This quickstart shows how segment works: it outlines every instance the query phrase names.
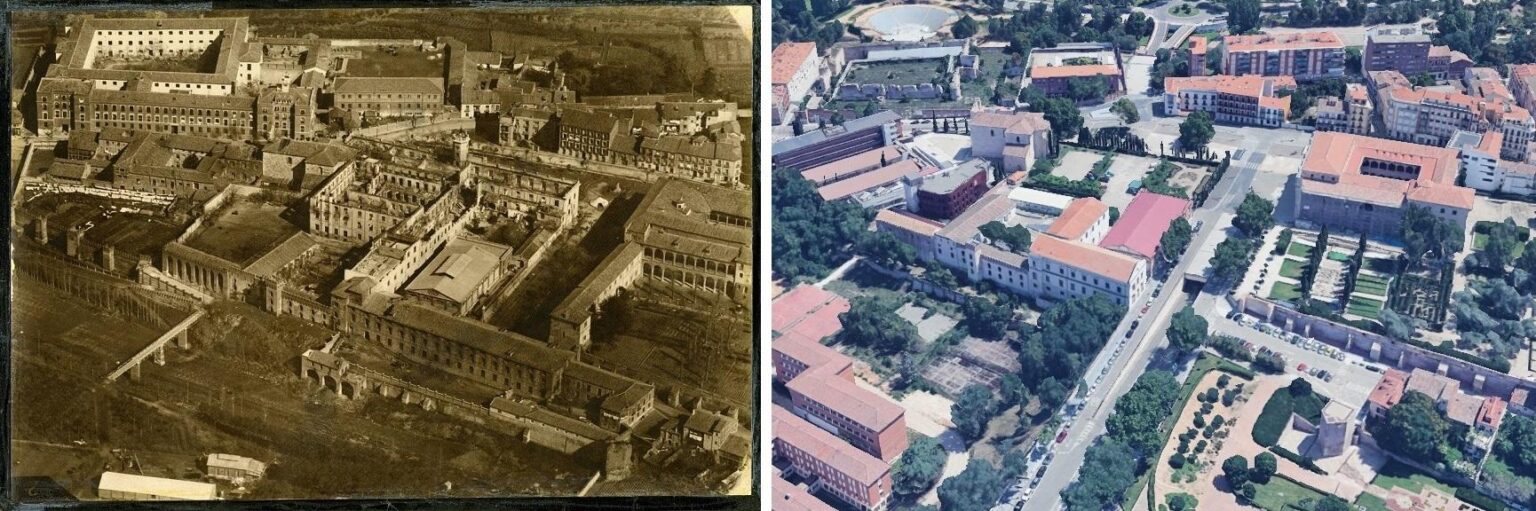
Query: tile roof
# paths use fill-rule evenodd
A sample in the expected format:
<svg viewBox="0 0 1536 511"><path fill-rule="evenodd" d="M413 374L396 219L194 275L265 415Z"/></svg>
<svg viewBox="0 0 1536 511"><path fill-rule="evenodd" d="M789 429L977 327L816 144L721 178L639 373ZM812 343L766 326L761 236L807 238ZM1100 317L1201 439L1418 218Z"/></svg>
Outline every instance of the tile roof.
<svg viewBox="0 0 1536 511"><path fill-rule="evenodd" d="M1031 245L1031 254L1067 266L1075 268L1121 283L1130 283L1137 270L1140 261L1131 256L1089 244L1065 240L1049 235L1036 236Z"/></svg>
<svg viewBox="0 0 1536 511"><path fill-rule="evenodd" d="M1055 221L1051 223L1046 232L1068 240L1078 240L1096 223L1108 213L1109 209L1107 205L1095 198L1077 198L1072 200Z"/></svg>
<svg viewBox="0 0 1536 511"><path fill-rule="evenodd" d="M772 303L773 322L772 331L779 333L785 333L801 323L818 310L831 305L846 311L850 302L836 294L809 284L802 284L777 297Z"/></svg>
<svg viewBox="0 0 1536 511"><path fill-rule="evenodd" d="M389 317L402 325L463 344L486 353L505 357L516 362L547 372L555 372L564 369L572 360L572 353L550 348L545 344L515 333L501 330L493 325L454 315L428 307L402 302L394 305L389 311Z"/></svg>
<svg viewBox="0 0 1536 511"><path fill-rule="evenodd" d="M905 159L899 147L893 145L867 151L832 162L802 171L801 176L819 185L838 178L880 168L882 157L887 164Z"/></svg>
<svg viewBox="0 0 1536 511"><path fill-rule="evenodd" d="M1479 425L1485 426L1491 429L1497 430L1501 424L1506 408L1506 402L1496 397L1489 397L1484 400L1483 405L1479 410L1477 415L1476 422Z"/></svg>
<svg viewBox="0 0 1536 511"><path fill-rule="evenodd" d="M830 201L846 198L865 191L897 182L904 177L917 175L924 168L917 159L908 159L893 163L879 169L857 175L847 179L831 183L818 188L818 192L823 200Z"/></svg>
<svg viewBox="0 0 1536 511"><path fill-rule="evenodd" d="M815 497L799 486L790 483L777 474L774 474L771 484L772 502L769 508L775 511L835 511L833 507Z"/></svg>
<svg viewBox="0 0 1536 511"><path fill-rule="evenodd" d="M1344 43L1335 32L1328 31L1316 31L1279 34L1231 35L1224 37L1224 50L1228 52L1276 51L1323 48L1344 48Z"/></svg>
<svg viewBox="0 0 1536 511"><path fill-rule="evenodd" d="M775 405L770 415L776 442L782 442L806 453L835 471L845 475L862 487L872 487L889 477L890 465L875 457L856 448L780 406Z"/></svg>
<svg viewBox="0 0 1536 511"><path fill-rule="evenodd" d="M960 244L969 244L975 237L981 225L1004 218L1011 214L1014 206L1008 195L1011 187L1004 183L999 183L989 190L979 199L958 216L948 222L937 234Z"/></svg>
<svg viewBox="0 0 1536 511"><path fill-rule="evenodd" d="M883 209L877 212L875 222L885 224L924 236L934 236L944 225L928 219L897 209Z"/></svg>
<svg viewBox="0 0 1536 511"><path fill-rule="evenodd" d="M875 432L883 431L904 417L904 408L876 393L861 387L855 382L838 375L841 369L833 365L822 365L809 368L785 385L788 389L837 412L862 428Z"/></svg>
<svg viewBox="0 0 1536 511"><path fill-rule="evenodd" d="M1213 75L1190 77L1169 77L1164 79L1164 89L1166 94L1177 94L1182 91L1208 91L1223 94L1253 98L1263 107L1289 112L1289 97L1277 97L1278 90L1287 89L1295 89L1297 84L1294 78L1289 76L1281 76L1269 77L1257 75Z"/></svg>
<svg viewBox="0 0 1536 511"><path fill-rule="evenodd" d="M1033 112L1011 112L977 111L972 113L969 122L969 126L975 127L1004 129L1006 133L1031 133L1050 129L1049 123L1045 119L1044 114Z"/></svg>
<svg viewBox="0 0 1536 511"><path fill-rule="evenodd" d="M473 298L477 288L495 272L496 267L502 265L504 259L513 251L511 247L488 242L464 238L456 238L447 242L441 250L421 270L417 276L407 283L405 290L439 298L444 298L458 304L467 303Z"/></svg>
<svg viewBox="0 0 1536 511"><path fill-rule="evenodd" d="M1302 188L1307 192L1395 207L1405 199L1469 209L1474 201L1474 191L1454 185L1459 169L1459 153L1455 150L1337 132L1316 133L1301 167L1303 173ZM1420 168L1419 176L1410 181L1361 174L1361 166L1367 158L1416 166ZM1321 180L1321 175L1331 176L1332 183Z"/></svg>
<svg viewBox="0 0 1536 511"><path fill-rule="evenodd" d="M442 78L416 77L339 77L334 81L332 93L397 93L440 94L444 92L443 82Z"/></svg>
<svg viewBox="0 0 1536 511"><path fill-rule="evenodd" d="M851 367L853 363L852 359L832 348L798 333L792 333L779 336L772 341L772 350L804 364L809 368L825 366L835 367L833 373L840 373Z"/></svg>
<svg viewBox="0 0 1536 511"><path fill-rule="evenodd" d="M815 42L784 42L775 47L772 53L772 79L771 84L786 84L791 80L807 59L812 57L816 54L817 48Z"/></svg>
<svg viewBox="0 0 1536 511"><path fill-rule="evenodd" d="M1405 386L1408 375L1402 371L1395 369L1387 369L1369 395L1368 401L1388 410L1396 405L1402 398L1405 390Z"/></svg>
<svg viewBox="0 0 1536 511"><path fill-rule="evenodd" d="M1134 253L1150 260L1155 260L1158 246L1164 233L1168 230L1175 219L1182 217L1191 210L1191 202L1185 199L1158 194L1143 189L1133 199L1100 243L1102 247Z"/></svg>
<svg viewBox="0 0 1536 511"><path fill-rule="evenodd" d="M1208 40L1203 36L1190 36L1188 39L1189 50L1192 54L1199 55L1203 55L1207 52Z"/></svg>

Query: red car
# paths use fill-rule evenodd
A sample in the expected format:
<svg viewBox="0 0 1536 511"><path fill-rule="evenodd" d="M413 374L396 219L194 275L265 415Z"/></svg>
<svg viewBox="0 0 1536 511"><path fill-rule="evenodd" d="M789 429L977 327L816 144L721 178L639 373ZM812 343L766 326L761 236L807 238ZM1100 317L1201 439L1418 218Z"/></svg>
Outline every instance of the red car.
<svg viewBox="0 0 1536 511"><path fill-rule="evenodd" d="M1306 363L1302 363L1297 365L1297 371L1300 372L1305 373L1307 368Z"/></svg>
<svg viewBox="0 0 1536 511"><path fill-rule="evenodd" d="M1056 439L1056 443L1062 443L1066 439L1068 434L1068 430L1064 429L1058 434Z"/></svg>

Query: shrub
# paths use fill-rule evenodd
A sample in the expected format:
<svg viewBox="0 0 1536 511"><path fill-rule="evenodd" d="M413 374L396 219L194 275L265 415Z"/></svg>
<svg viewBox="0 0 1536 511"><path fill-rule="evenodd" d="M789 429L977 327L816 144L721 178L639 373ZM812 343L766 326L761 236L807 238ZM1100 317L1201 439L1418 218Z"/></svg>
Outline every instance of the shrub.
<svg viewBox="0 0 1536 511"><path fill-rule="evenodd" d="M1218 401L1219 397L1217 389L1213 388L1209 388L1205 393L1205 397L1204 401L1208 403L1213 403Z"/></svg>
<svg viewBox="0 0 1536 511"><path fill-rule="evenodd" d="M1211 424L1213 428L1218 428L1222 427L1225 423L1225 419L1220 415L1216 415L1212 420Z"/></svg>
<svg viewBox="0 0 1536 511"><path fill-rule="evenodd" d="M1169 458L1168 463L1170 467L1174 469L1179 469L1185 465L1186 461L1184 454L1176 453Z"/></svg>
<svg viewBox="0 0 1536 511"><path fill-rule="evenodd" d="M1327 472L1317 465L1311 460L1303 457L1283 447L1273 445L1268 447L1270 451L1279 456L1295 463L1303 468L1318 474L1327 475Z"/></svg>
<svg viewBox="0 0 1536 511"><path fill-rule="evenodd" d="M1216 383L1218 388L1226 388L1231 381L1231 377L1226 374L1222 374L1218 379Z"/></svg>
<svg viewBox="0 0 1536 511"><path fill-rule="evenodd" d="M1195 452L1198 454L1204 452L1208 445L1208 442L1205 440L1199 440L1195 447Z"/></svg>
<svg viewBox="0 0 1536 511"><path fill-rule="evenodd" d="M1203 415L1198 414L1194 417L1193 424L1196 428L1206 428L1206 421Z"/></svg>
<svg viewBox="0 0 1536 511"><path fill-rule="evenodd" d="M1211 403L1204 403L1200 409L1199 414L1203 415L1211 413L1214 405Z"/></svg>

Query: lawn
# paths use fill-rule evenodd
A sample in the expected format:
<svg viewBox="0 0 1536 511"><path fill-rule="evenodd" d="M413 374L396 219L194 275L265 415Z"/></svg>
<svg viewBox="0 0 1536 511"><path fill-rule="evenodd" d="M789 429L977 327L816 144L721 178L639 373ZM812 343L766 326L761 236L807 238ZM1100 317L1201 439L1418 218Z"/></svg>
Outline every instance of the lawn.
<svg viewBox="0 0 1536 511"><path fill-rule="evenodd" d="M1252 434L1255 442L1266 447L1275 445L1281 435L1288 425L1293 412L1315 424L1320 418L1322 408L1325 403L1324 399L1313 391L1301 396L1293 396L1287 387L1276 391L1265 405L1261 413L1254 423Z"/></svg>
<svg viewBox="0 0 1536 511"><path fill-rule="evenodd" d="M1475 233L1473 249L1477 251L1483 250L1486 245L1488 240L1488 235L1481 233ZM1518 257L1524 252L1524 243L1517 243L1513 251L1514 257Z"/></svg>
<svg viewBox="0 0 1536 511"><path fill-rule="evenodd" d="M879 83L895 85L915 85L925 83L930 83L936 78L942 77L938 67L945 65L943 61L934 59L917 60L892 62L881 62L862 65L851 70L847 73L845 83Z"/></svg>
<svg viewBox="0 0 1536 511"><path fill-rule="evenodd" d="M1356 306L1368 308L1380 309L1383 305L1383 301L1361 296L1351 296L1349 305L1353 307Z"/></svg>
<svg viewBox="0 0 1536 511"><path fill-rule="evenodd" d="M1293 301L1301 298L1301 292L1295 284L1284 282L1275 282L1270 293L1269 298L1282 301Z"/></svg>
<svg viewBox="0 0 1536 511"><path fill-rule="evenodd" d="M1424 486L1428 485L1439 489L1449 495L1455 495L1455 489L1407 465L1397 462L1391 462L1383 468L1372 481L1373 485L1389 490L1393 488L1402 488L1411 493L1417 494L1421 492Z"/></svg>
<svg viewBox="0 0 1536 511"><path fill-rule="evenodd" d="M1385 296L1389 287L1389 278L1361 273L1357 276L1355 289L1369 292L1376 295Z"/></svg>
<svg viewBox="0 0 1536 511"><path fill-rule="evenodd" d="M1306 263L1295 259L1285 258L1282 263L1280 270L1280 275L1284 277L1300 280L1305 270Z"/></svg>
<svg viewBox="0 0 1536 511"><path fill-rule="evenodd" d="M1389 511L1386 501L1380 497L1369 493L1361 493L1354 503L1356 507L1365 511Z"/></svg>
<svg viewBox="0 0 1536 511"><path fill-rule="evenodd" d="M1380 306L1358 305L1352 300L1346 308L1346 312L1361 317L1375 320L1379 318L1382 309Z"/></svg>
<svg viewBox="0 0 1536 511"><path fill-rule="evenodd" d="M1346 262L1350 260L1351 256L1347 254L1341 252L1335 251L1330 251L1327 255L1328 258L1332 260L1342 262Z"/></svg>
<svg viewBox="0 0 1536 511"><path fill-rule="evenodd" d="M1299 484L1283 477L1275 476L1267 483L1258 486L1252 505L1267 511L1290 511L1289 505L1296 504L1308 499L1320 499L1326 496L1317 491Z"/></svg>
<svg viewBox="0 0 1536 511"><path fill-rule="evenodd" d="M1288 249L1288 255L1305 258L1309 257L1312 246L1303 244L1299 242L1292 242Z"/></svg>
<svg viewBox="0 0 1536 511"><path fill-rule="evenodd" d="M438 55L436 59L429 58L435 55L412 47L401 47L393 56L381 47L368 47L359 50L360 58L348 60L345 75L361 77L437 77L442 75L445 65L443 56Z"/></svg>

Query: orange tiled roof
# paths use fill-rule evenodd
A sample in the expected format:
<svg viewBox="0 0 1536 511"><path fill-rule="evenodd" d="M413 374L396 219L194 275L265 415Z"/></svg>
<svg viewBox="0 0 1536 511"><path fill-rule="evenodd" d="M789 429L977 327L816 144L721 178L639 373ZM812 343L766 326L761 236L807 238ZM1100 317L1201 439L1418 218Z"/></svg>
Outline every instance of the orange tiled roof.
<svg viewBox="0 0 1536 511"><path fill-rule="evenodd" d="M1137 270L1138 260L1131 256L1089 244L1066 240L1050 235L1042 235L1034 238L1030 251L1032 255L1055 261L1060 264L1072 267L1122 283L1129 283Z"/></svg>
<svg viewBox="0 0 1536 511"><path fill-rule="evenodd" d="M1212 91L1223 94L1257 98L1258 104L1264 107L1283 111L1289 113L1289 98L1278 97L1273 94L1280 89L1295 89L1297 85L1295 79L1289 76L1268 77L1257 75L1214 75L1193 77L1173 77L1165 78L1164 89L1167 94L1176 94L1182 91ZM1270 87L1270 94L1265 94L1266 84Z"/></svg>
<svg viewBox="0 0 1536 511"><path fill-rule="evenodd" d="M1303 176L1302 185L1305 192L1394 207L1401 205L1404 199L1470 209L1475 198L1472 190L1454 185L1459 167L1459 152L1455 150L1337 132L1317 133L1302 165ZM1366 158L1418 166L1419 174L1411 181L1362 174L1360 169ZM1321 175L1333 176L1325 181Z"/></svg>
<svg viewBox="0 0 1536 511"><path fill-rule="evenodd" d="M1224 37L1224 48L1229 52L1275 51L1322 48L1344 48L1344 43L1336 33L1328 31L1304 32L1281 34L1231 35Z"/></svg>
<svg viewBox="0 0 1536 511"><path fill-rule="evenodd" d="M794 42L785 42L775 47L772 56L772 84L785 84L789 82L807 59L814 55L816 51L816 44L811 42L798 43Z"/></svg>
<svg viewBox="0 0 1536 511"><path fill-rule="evenodd" d="M1091 198L1077 198L1070 202L1068 206L1049 227L1047 232L1065 239L1075 240L1079 238L1101 218L1108 213L1108 206L1097 199Z"/></svg>
<svg viewBox="0 0 1536 511"><path fill-rule="evenodd" d="M1208 42L1206 38L1202 36L1190 36L1188 40L1189 42L1189 49L1191 54L1200 55L1206 54L1207 50Z"/></svg>

